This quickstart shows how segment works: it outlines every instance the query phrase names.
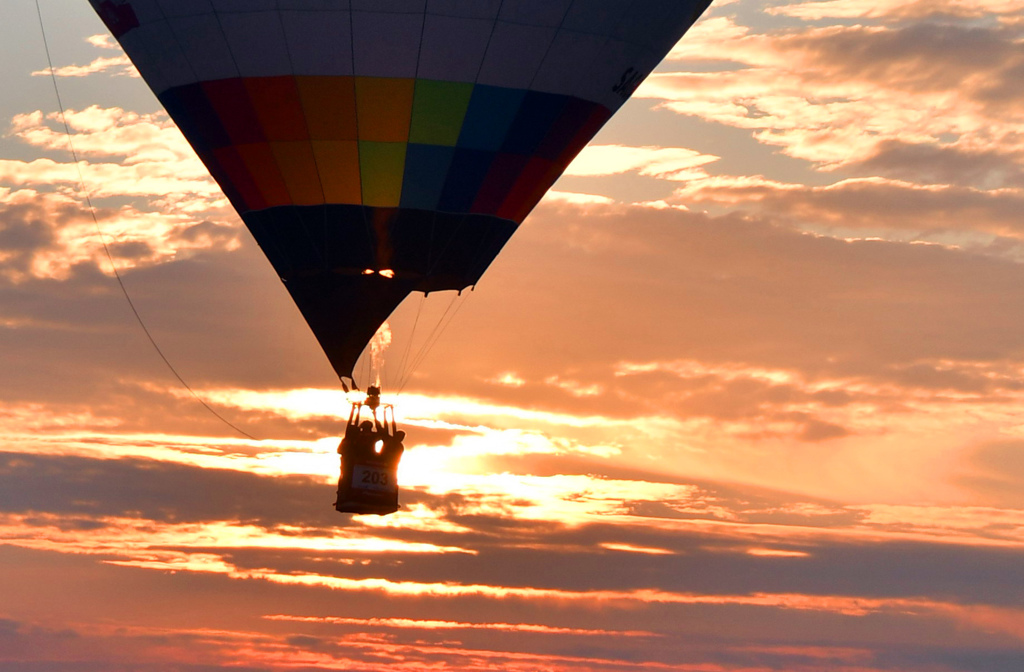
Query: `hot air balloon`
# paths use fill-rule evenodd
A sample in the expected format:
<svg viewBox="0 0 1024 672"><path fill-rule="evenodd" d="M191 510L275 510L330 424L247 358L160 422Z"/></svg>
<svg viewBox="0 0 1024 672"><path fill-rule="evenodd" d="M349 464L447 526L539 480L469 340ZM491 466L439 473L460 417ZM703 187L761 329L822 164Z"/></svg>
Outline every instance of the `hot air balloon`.
<svg viewBox="0 0 1024 672"><path fill-rule="evenodd" d="M460 291L475 284L523 220L570 163L710 4L710 0L89 0L223 190L281 278L341 380L350 379L360 353L396 307L412 292ZM336 508L342 512L387 514L397 509L397 464L403 448L393 418L378 423L379 389L371 386L366 400L354 403L342 445L342 471ZM373 420L360 420L363 408L372 410Z"/></svg>
<svg viewBox="0 0 1024 672"><path fill-rule="evenodd" d="M340 378L351 378L357 358L376 331L408 294L473 287L515 230L578 153L704 11L711 0L89 0L233 204L287 288Z"/></svg>

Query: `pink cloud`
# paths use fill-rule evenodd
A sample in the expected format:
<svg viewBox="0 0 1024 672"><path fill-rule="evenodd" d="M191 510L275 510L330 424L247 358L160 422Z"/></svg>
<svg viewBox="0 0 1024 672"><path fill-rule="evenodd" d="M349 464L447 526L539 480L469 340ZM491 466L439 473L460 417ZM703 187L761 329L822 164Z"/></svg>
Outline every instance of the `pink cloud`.
<svg viewBox="0 0 1024 672"><path fill-rule="evenodd" d="M880 1L864 0L828 0L824 1L797 3L767 9L769 13L790 16L806 20L854 18L915 19L938 15L978 18L990 15L1012 15L1024 11L1024 3L1019 0L884 0Z"/></svg>
<svg viewBox="0 0 1024 672"><path fill-rule="evenodd" d="M986 233L1014 239L1023 237L1017 214L1024 205L1024 191L1014 188L992 189L988 190L950 185L924 185L883 178L859 178L843 180L827 186L815 186L778 182L758 177L715 176L693 181L676 191L674 198L684 203L702 203L752 209L784 217L805 227L837 227L850 230L862 229L875 232L906 230L924 238L929 233L951 231Z"/></svg>
<svg viewBox="0 0 1024 672"><path fill-rule="evenodd" d="M66 78L85 77L111 71L115 74L140 77L127 56L119 56L98 58L83 66L71 65L54 68L52 74L57 77ZM48 69L33 72L32 76L50 76L52 72Z"/></svg>
<svg viewBox="0 0 1024 672"><path fill-rule="evenodd" d="M640 89L636 95L661 100L663 108L710 122L751 130L758 142L779 148L784 155L808 161L819 170L845 170L872 178L871 169L885 169L891 177L930 186L930 180L951 187L975 187L986 190L1021 184L1019 164L1024 150L1018 130L1021 122L1017 71L1024 62L1017 29L1005 26L984 28L968 24L914 23L890 27L861 25L799 28L762 34L725 16L702 21L673 51L672 58L682 62L708 61L735 65L712 72L657 72ZM936 3L846 3L819 2L776 8L779 13L849 12L851 17L867 11L936 10ZM941 7L976 14L995 11L1016 12L1013 1L995 6L961 2L940 3ZM914 151L923 159L913 162Z"/></svg>

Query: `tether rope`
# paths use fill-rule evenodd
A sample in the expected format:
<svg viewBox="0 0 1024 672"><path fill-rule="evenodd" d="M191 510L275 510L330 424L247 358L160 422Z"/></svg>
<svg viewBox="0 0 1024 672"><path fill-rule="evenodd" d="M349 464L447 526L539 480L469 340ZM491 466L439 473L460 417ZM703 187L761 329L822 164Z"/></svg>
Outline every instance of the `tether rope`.
<svg viewBox="0 0 1024 672"><path fill-rule="evenodd" d="M80 188L86 202L107 259L118 285L134 316L149 342L164 363L178 381L199 404L226 425L248 439L259 440L235 425L221 415L196 393L177 371L159 346L147 327L130 296L114 261L105 236L99 223L97 214L86 185L81 165L73 141L71 130L67 120L51 56L46 32L39 1L35 0L35 4L51 78L71 154L77 168Z"/></svg>

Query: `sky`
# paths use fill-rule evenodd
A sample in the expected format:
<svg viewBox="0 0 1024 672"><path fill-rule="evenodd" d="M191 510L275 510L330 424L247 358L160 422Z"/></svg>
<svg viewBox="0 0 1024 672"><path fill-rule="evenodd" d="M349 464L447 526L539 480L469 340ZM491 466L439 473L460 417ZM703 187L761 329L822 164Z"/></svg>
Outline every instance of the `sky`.
<svg viewBox="0 0 1024 672"><path fill-rule="evenodd" d="M1002 672L1024 669L1024 80L1024 0L718 0L567 171L471 292L409 299L391 319L381 361L356 370L380 378L408 439L400 473L402 510L388 517L341 515L333 510L338 440L349 410L346 395L287 293L217 186L84 0L39 0L48 43L79 164L71 159L33 0L2 0L0 18L0 669L7 671L422 670L542 672ZM154 341L210 412L177 380L139 327L112 271L111 260Z"/></svg>

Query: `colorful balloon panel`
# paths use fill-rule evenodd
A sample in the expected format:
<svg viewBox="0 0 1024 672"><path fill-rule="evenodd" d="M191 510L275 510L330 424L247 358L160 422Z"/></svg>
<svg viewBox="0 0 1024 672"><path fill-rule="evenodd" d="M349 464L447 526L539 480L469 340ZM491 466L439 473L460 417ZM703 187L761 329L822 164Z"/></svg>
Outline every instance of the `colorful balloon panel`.
<svg viewBox="0 0 1024 672"><path fill-rule="evenodd" d="M489 215L532 209L539 197L528 203L506 203L525 168L535 156L554 165L560 174L583 145L571 142L580 128L594 133L611 113L601 105L562 95L465 83L426 80L350 77L281 77L214 80L168 89L159 97L241 213L278 206L347 203L381 207L407 207ZM551 183L537 182L547 171L532 171L533 183L514 192L541 196Z"/></svg>
<svg viewBox="0 0 1024 672"><path fill-rule="evenodd" d="M292 295L340 376L350 375L356 358L377 327L409 292L460 289L475 284L513 232L582 149L709 4L707 0L207 0L90 0L245 221Z"/></svg>

